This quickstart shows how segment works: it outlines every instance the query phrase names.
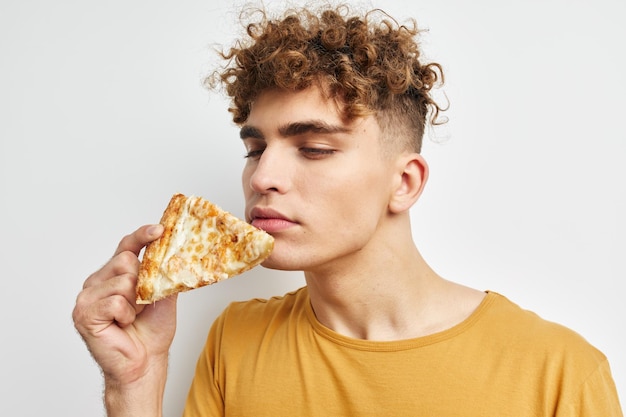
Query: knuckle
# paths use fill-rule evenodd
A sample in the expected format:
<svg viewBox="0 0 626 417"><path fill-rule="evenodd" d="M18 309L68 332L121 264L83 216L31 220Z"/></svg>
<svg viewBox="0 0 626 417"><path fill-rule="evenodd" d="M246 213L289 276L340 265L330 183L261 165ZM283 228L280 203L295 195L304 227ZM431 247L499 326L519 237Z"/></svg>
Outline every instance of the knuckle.
<svg viewBox="0 0 626 417"><path fill-rule="evenodd" d="M120 244L122 244L132 240L134 240L134 233L127 233L129 234L125 234L120 241Z"/></svg>
<svg viewBox="0 0 626 417"><path fill-rule="evenodd" d="M115 317L117 321L124 322L130 322L134 320L134 310L127 299L122 295L117 294L109 297L107 299L101 306L103 313L110 317Z"/></svg>
<svg viewBox="0 0 626 417"><path fill-rule="evenodd" d="M77 295L74 307L72 311L72 316L73 318L77 318L82 309L85 304L84 299L85 299L84 290Z"/></svg>
<svg viewBox="0 0 626 417"><path fill-rule="evenodd" d="M80 310L78 306L77 307L76 305L72 311L72 320L75 328L78 329L79 327L80 320L81 314Z"/></svg>
<svg viewBox="0 0 626 417"><path fill-rule="evenodd" d="M128 303L126 299L122 295L116 294L107 298L106 302L103 305L103 309L114 311L120 311L124 310Z"/></svg>
<svg viewBox="0 0 626 417"><path fill-rule="evenodd" d="M87 311L89 306L85 298L84 291L77 296L76 303L72 311L72 318L74 326L81 334L87 320Z"/></svg>
<svg viewBox="0 0 626 417"><path fill-rule="evenodd" d="M131 295L134 294L137 279L137 275L132 273L126 273L117 277L116 287L118 288L118 292L121 294Z"/></svg>
<svg viewBox="0 0 626 417"><path fill-rule="evenodd" d="M98 272L95 272L93 273L87 277L83 283L82 289L84 290L92 285L91 283L96 280L96 279Z"/></svg>
<svg viewBox="0 0 626 417"><path fill-rule="evenodd" d="M120 265L128 267L133 267L138 266L139 262L138 257L132 252L127 250L127 251L120 252L116 257L116 259L120 264Z"/></svg>

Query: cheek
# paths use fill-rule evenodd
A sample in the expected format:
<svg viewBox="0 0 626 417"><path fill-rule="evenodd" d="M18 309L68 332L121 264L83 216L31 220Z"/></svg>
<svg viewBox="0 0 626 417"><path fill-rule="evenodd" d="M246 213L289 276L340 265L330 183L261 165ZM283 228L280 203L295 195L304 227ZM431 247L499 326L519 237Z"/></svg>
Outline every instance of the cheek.
<svg viewBox="0 0 626 417"><path fill-rule="evenodd" d="M387 201L389 188L388 183L386 180L388 174L371 167L363 167L356 175L352 173L343 177L338 176L328 179L328 183L332 192L332 200L339 202L346 207L358 212L374 207L379 208L381 204Z"/></svg>
<svg viewBox="0 0 626 417"><path fill-rule="evenodd" d="M331 180L330 184L332 184L324 195L324 207L320 207L321 217L327 219L326 229L330 228L336 233L356 236L362 233L369 234L378 226L387 209L388 201L385 188L379 179L370 178L365 176L359 179L347 181ZM310 204L320 204L314 201Z"/></svg>

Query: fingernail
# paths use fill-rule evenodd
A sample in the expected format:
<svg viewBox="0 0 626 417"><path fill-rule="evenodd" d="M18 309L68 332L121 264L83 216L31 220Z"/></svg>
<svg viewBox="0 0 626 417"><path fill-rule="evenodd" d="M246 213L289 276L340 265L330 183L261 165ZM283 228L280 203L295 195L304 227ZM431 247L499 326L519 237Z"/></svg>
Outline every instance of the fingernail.
<svg viewBox="0 0 626 417"><path fill-rule="evenodd" d="M150 226L147 230L149 236L157 236L161 234L163 230L163 226L160 224Z"/></svg>

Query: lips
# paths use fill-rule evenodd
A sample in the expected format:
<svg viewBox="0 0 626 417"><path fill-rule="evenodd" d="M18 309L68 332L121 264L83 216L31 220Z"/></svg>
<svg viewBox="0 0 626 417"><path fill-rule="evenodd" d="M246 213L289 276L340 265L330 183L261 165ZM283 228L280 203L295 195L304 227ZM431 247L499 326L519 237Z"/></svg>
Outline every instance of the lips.
<svg viewBox="0 0 626 417"><path fill-rule="evenodd" d="M255 207L250 211L249 218L252 225L269 233L275 233L283 231L296 225L297 223L293 220L275 210L268 208Z"/></svg>

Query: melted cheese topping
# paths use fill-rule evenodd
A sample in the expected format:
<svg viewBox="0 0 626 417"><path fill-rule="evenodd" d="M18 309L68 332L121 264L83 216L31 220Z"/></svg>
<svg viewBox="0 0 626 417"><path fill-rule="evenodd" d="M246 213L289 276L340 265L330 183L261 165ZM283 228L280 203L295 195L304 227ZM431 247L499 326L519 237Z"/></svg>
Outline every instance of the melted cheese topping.
<svg viewBox="0 0 626 417"><path fill-rule="evenodd" d="M181 290L195 288L217 282L248 270L260 262L259 258L269 254L273 246L273 238L269 235L225 212L218 217L217 207L198 197L189 197L174 227L169 246L166 251L159 269L161 277L153 283L155 293L170 292L177 288Z"/></svg>

